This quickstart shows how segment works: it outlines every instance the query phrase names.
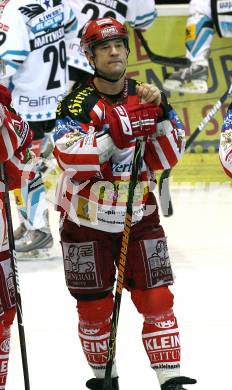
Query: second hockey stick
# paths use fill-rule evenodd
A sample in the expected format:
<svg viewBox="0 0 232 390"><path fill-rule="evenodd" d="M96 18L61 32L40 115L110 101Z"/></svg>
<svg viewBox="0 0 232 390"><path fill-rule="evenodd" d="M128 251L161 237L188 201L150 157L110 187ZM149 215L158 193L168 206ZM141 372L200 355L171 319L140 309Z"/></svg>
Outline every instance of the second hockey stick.
<svg viewBox="0 0 232 390"><path fill-rule="evenodd" d="M160 203L162 212L165 217L172 216L173 214L173 207L170 194L169 183L169 178L171 174L172 168L163 171L160 177L159 184L159 191ZM205 127L208 123L214 116L224 103L228 97L232 94L232 83L227 90L219 99L208 113L202 120L198 126L188 139L185 146L186 151L194 141L199 134Z"/></svg>
<svg viewBox="0 0 232 390"><path fill-rule="evenodd" d="M190 63L189 59L180 57L171 57L159 55L152 52L148 44L141 31L139 30L135 30L135 31L145 50L148 56L152 62L162 65L167 66L178 68L186 67L190 66Z"/></svg>
<svg viewBox="0 0 232 390"><path fill-rule="evenodd" d="M29 373L28 368L26 348L25 334L24 329L22 309L21 292L20 294L18 271L16 257L15 244L13 232L12 218L9 194L9 189L7 180L7 176L5 170L5 165L0 163L0 169L1 177L5 187L5 190L3 194L3 199L6 216L8 237L9 246L9 250L11 258L11 264L13 271L14 279L15 295L17 316L21 353L23 369L24 380L25 390L30 390Z"/></svg>
<svg viewBox="0 0 232 390"><path fill-rule="evenodd" d="M127 258L128 242L132 223L133 211L133 205L134 193L137 182L138 175L141 157L141 152L142 142L138 139L136 143L132 167L131 179L129 184L127 205L123 232L122 236L122 240L119 257L118 272L116 284L116 290L115 295L113 312L111 326L111 331L108 349L108 353L107 360L103 390L112 390L112 384L111 375L112 367L114 359L116 346L116 339L118 323L124 279L126 267Z"/></svg>

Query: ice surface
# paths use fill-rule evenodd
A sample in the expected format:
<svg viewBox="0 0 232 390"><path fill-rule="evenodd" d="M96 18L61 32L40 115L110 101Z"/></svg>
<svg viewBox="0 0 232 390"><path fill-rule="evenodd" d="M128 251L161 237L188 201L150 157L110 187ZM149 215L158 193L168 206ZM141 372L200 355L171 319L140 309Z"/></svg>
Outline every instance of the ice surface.
<svg viewBox="0 0 232 390"><path fill-rule="evenodd" d="M178 188L172 190L174 213L172 218L161 218L168 238L169 249L176 278L176 282L172 289L175 295L175 312L179 322L182 346L182 375L194 377L199 381L197 385L189 386L189 389L214 390L227 388L231 374L232 328L232 307L231 303L232 289L232 233L232 187L215 185L208 189L197 187L196 189ZM57 256L56 260L19 263L20 281L30 376L31 390L84 390L86 380L93 376L88 367L81 349L77 334L77 318L74 299L69 295L65 285L58 230L58 215L51 207L50 213L55 241L54 250ZM150 389L160 389L155 374L150 368L147 356L144 352L140 335L142 327L142 319L133 307L128 293L124 290L119 323L117 350L117 359L121 390L132 389L137 390ZM14 322L7 390L24 390L24 385L17 327L17 321Z"/></svg>

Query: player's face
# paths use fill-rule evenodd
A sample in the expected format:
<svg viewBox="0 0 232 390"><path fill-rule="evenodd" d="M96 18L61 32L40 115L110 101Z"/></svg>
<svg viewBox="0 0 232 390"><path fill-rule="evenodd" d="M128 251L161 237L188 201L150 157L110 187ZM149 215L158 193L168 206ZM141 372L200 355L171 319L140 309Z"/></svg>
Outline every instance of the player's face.
<svg viewBox="0 0 232 390"><path fill-rule="evenodd" d="M126 48L122 39L115 39L103 43L98 45L94 48L95 54L95 59L94 57L95 64L96 69L97 67L98 72L113 79L117 80L124 72L126 68L127 64L128 51Z"/></svg>

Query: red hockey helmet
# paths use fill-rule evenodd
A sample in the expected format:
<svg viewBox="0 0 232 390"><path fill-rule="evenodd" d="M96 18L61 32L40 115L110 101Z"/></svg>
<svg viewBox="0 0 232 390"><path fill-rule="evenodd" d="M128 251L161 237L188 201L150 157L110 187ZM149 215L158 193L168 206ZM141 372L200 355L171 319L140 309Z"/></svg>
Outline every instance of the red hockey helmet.
<svg viewBox="0 0 232 390"><path fill-rule="evenodd" d="M103 18L99 18L91 21L87 23L83 31L81 39L81 46L86 53L86 51L93 55L92 50L94 46L106 41L119 38L123 39L126 47L128 50L128 32L127 28L115 19L111 17L107 17Z"/></svg>

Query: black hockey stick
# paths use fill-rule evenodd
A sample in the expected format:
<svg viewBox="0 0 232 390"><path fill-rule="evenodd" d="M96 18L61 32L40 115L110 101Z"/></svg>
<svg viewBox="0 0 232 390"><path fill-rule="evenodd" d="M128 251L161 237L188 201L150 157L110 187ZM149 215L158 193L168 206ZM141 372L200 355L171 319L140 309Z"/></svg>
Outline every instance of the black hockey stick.
<svg viewBox="0 0 232 390"><path fill-rule="evenodd" d="M173 208L170 194L169 185L169 179L172 169L172 168L163 171L160 177L159 184L159 193L161 209L164 216L167 217L173 215ZM205 127L208 123L214 116L224 103L229 96L231 95L232 91L232 83L227 90L219 99L208 113L202 120L198 126L188 139L185 146L185 150L187 150L199 134Z"/></svg>
<svg viewBox="0 0 232 390"><path fill-rule="evenodd" d="M1 177L5 187L5 190L3 194L3 199L6 216L8 237L9 246L9 250L11 258L11 264L13 271L15 294L16 306L17 316L18 328L20 343L22 361L23 369L24 380L25 390L30 390L29 373L28 368L26 348L25 334L24 329L22 309L22 304L19 283L18 271L16 258L15 245L13 230L11 210L9 194L9 190L5 168L4 164L0 164L0 169Z"/></svg>
<svg viewBox="0 0 232 390"><path fill-rule="evenodd" d="M148 45L148 44L141 31L139 30L135 30L135 31L145 50L148 56L152 62L162 65L169 66L177 68L181 68L190 66L190 60L184 57L171 57L159 55L152 52Z"/></svg>
<svg viewBox="0 0 232 390"><path fill-rule="evenodd" d="M133 203L134 193L137 182L139 168L140 164L141 156L141 148L142 144L140 140L137 140L136 143L132 167L131 179L129 184L127 205L122 240L119 257L118 272L117 278L113 312L111 326L111 332L109 342L108 352L105 375L103 390L112 390L112 386L111 375L112 367L115 354L116 344L116 339L118 323L120 308L123 286L126 266L127 256L128 242L131 228L133 212Z"/></svg>

